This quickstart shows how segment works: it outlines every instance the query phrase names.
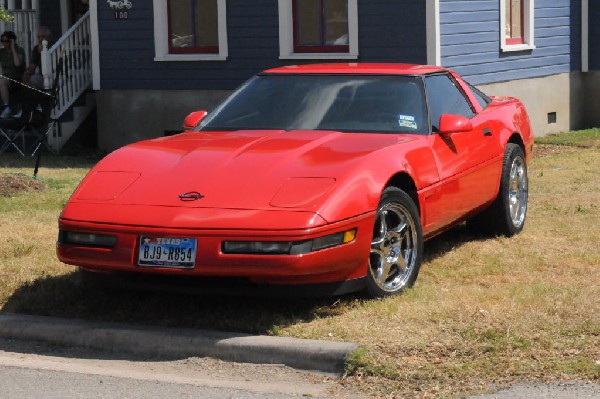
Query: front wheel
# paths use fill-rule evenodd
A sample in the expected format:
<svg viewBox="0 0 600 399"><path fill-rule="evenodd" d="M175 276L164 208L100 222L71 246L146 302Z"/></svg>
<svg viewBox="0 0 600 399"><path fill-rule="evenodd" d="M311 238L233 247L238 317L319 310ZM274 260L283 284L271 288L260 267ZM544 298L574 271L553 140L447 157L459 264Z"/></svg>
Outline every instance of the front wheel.
<svg viewBox="0 0 600 399"><path fill-rule="evenodd" d="M379 203L375 219L366 283L366 291L369 296L375 298L383 297L401 293L404 289L412 286L418 275L422 257L423 245L422 232L418 210L410 196L400 189L393 187L385 189Z"/></svg>

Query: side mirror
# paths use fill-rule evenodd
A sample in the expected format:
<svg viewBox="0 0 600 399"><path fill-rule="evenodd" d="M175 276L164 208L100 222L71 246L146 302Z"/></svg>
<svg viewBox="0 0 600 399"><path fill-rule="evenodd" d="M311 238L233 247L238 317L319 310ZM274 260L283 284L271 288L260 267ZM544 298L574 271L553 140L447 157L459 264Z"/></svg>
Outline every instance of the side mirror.
<svg viewBox="0 0 600 399"><path fill-rule="evenodd" d="M199 111L195 111L191 113L187 116L186 117L183 122L183 129L186 130L190 130L198 124L208 113L207 111L203 110Z"/></svg>
<svg viewBox="0 0 600 399"><path fill-rule="evenodd" d="M446 114L442 114L440 118L439 125L439 133L443 136L447 136L453 133L472 131L473 127L470 119L460 115Z"/></svg>

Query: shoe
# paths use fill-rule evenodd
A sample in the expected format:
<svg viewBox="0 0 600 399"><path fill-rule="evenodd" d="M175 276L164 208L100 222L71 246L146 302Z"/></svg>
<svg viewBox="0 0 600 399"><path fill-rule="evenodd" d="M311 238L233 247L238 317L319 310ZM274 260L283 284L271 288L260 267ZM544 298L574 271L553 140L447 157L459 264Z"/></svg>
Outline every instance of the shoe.
<svg viewBox="0 0 600 399"><path fill-rule="evenodd" d="M22 116L22 110L17 111L16 113L12 114L12 118L18 119L19 118Z"/></svg>
<svg viewBox="0 0 600 399"><path fill-rule="evenodd" d="M6 106L2 112L0 114L0 118L4 119L12 117L12 111L9 106Z"/></svg>

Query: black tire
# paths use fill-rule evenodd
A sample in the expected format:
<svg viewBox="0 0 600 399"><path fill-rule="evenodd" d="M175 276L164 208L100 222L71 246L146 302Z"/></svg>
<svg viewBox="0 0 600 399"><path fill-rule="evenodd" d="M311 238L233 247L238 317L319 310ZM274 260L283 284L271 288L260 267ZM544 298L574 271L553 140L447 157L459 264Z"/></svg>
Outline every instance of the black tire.
<svg viewBox="0 0 600 399"><path fill-rule="evenodd" d="M378 206L375 221L365 289L368 296L372 298L379 298L398 294L408 288L412 287L417 278L422 260L423 244L422 229L418 209L410 196L400 189L393 187L389 187L384 190Z"/></svg>
<svg viewBox="0 0 600 399"><path fill-rule="evenodd" d="M524 226L528 204L528 184L527 167L524 154L520 146L509 142L506 147L503 160L502 173L498 196L492 205L487 209L478 215L467 221L467 225L471 230L488 234L495 234L507 236L512 236L520 232Z"/></svg>

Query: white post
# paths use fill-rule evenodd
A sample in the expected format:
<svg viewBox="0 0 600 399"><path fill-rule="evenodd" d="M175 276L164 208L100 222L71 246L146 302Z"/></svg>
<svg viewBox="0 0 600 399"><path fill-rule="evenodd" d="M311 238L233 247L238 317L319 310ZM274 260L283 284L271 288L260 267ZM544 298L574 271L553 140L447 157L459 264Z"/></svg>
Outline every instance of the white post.
<svg viewBox="0 0 600 399"><path fill-rule="evenodd" d="M582 20L581 25L582 26L581 31L582 36L581 41L582 48L581 49L581 54L582 72L589 72L589 15L588 17L589 7L588 0L582 0L582 12L581 16Z"/></svg>
<svg viewBox="0 0 600 399"><path fill-rule="evenodd" d="M428 0L426 4L426 31L427 53L427 64L441 66L440 27L440 0Z"/></svg>
<svg viewBox="0 0 600 399"><path fill-rule="evenodd" d="M50 55L48 52L48 44L47 40L43 40L42 43L41 62L41 66L42 74L44 81L44 88L49 90L51 83L51 77L52 71Z"/></svg>

